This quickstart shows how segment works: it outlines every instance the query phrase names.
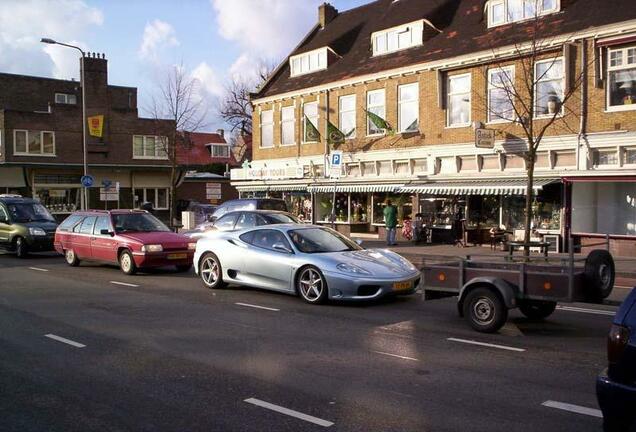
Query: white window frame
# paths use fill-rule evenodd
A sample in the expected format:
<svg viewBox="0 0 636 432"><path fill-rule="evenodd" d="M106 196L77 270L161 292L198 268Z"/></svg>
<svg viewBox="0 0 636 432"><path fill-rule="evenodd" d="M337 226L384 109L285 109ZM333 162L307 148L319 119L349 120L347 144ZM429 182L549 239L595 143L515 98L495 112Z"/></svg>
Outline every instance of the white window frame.
<svg viewBox="0 0 636 432"><path fill-rule="evenodd" d="M77 103L77 97L75 94L61 93L55 93L55 103L58 104L63 104L76 105ZM58 96L61 96L63 100L58 101ZM71 102L70 99L72 97L76 100L73 102Z"/></svg>
<svg viewBox="0 0 636 432"><path fill-rule="evenodd" d="M465 74L452 75L447 77L447 87L446 104L447 104L446 108L447 113L446 114L446 128L457 128L466 127L471 125L472 113L472 73L463 73ZM467 94L469 98L468 118L465 123L461 123L451 124L451 96L458 95L462 95ZM467 77L469 81L469 87L467 92L455 93L451 93L450 89L451 87L450 83L454 79L458 79L465 78Z"/></svg>
<svg viewBox="0 0 636 432"><path fill-rule="evenodd" d="M18 156L43 157L56 157L56 144L55 133L52 131L38 131L34 130L14 129L13 134L13 155ZM29 136L34 133L40 134L40 153L29 153ZM16 148L16 137L18 132L24 132L26 135L26 145L25 152L18 152ZM53 153L44 153L44 134L46 133L51 134L53 141Z"/></svg>
<svg viewBox="0 0 636 432"><path fill-rule="evenodd" d="M267 148L274 148L274 113L273 109L268 109L270 110L265 110L261 111L260 116L261 121L260 128L260 148L264 149ZM264 135L263 132L266 128L270 129L271 133L271 143L267 143L267 145L265 145L263 138ZM271 115L271 121L265 121L264 117L266 114Z"/></svg>
<svg viewBox="0 0 636 432"><path fill-rule="evenodd" d="M604 148L598 148L594 149L593 164L594 168L614 168L618 166L622 163L621 158L621 154L616 147ZM600 163L601 159L601 154L609 154L613 154L614 162L612 163Z"/></svg>
<svg viewBox="0 0 636 432"><path fill-rule="evenodd" d="M319 140L313 141L306 141L306 119L307 117L319 132L319 118L320 120L318 101L314 101L312 102L308 102L303 104L302 109L302 130L303 134L300 141L304 144L314 144L319 142ZM311 117L306 115L305 110L307 106L313 106L314 104L316 107L316 115ZM315 118L315 122L311 120Z"/></svg>
<svg viewBox="0 0 636 432"><path fill-rule="evenodd" d="M491 28L512 23L516 23L530 20L535 18L535 16L542 16L551 14L561 11L561 0L554 0L554 8L548 9L543 9L543 0L513 0L516 1L521 1L523 4L524 17L514 20L509 15L509 2L512 0L490 0L487 5L488 28ZM493 10L495 5L503 5L504 10L503 13L503 21L494 23L493 18ZM534 16L525 16L526 7L526 3L536 3L536 11Z"/></svg>
<svg viewBox="0 0 636 432"><path fill-rule="evenodd" d="M424 20L419 20L372 33L371 40L373 56L383 55L422 45L423 43L423 38ZM400 44L400 35L403 35L407 33L409 41L402 46ZM390 48L389 39L391 37L395 37L396 44L394 48Z"/></svg>
<svg viewBox="0 0 636 432"><path fill-rule="evenodd" d="M154 190L154 196L155 198L153 203L152 201L153 210L168 210L170 206L170 188L164 187L153 188L151 187L135 187L133 191L142 190L143 192L143 196L142 203L147 202L147 190ZM158 190L166 190L166 207L158 207Z"/></svg>
<svg viewBox="0 0 636 432"><path fill-rule="evenodd" d="M627 111L636 110L636 103L629 105L616 105L614 106L610 105L611 100L610 95L611 88L610 83L610 74L613 72L617 72L629 70L634 70L636 74L636 63L629 64L627 63L629 50L636 49L636 44L634 45L625 46L618 48L609 48L607 52L607 63L606 108L607 112ZM622 65L611 66L611 53L621 52L622 58Z"/></svg>
<svg viewBox="0 0 636 432"><path fill-rule="evenodd" d="M514 64L509 66L504 66L491 69L488 70L487 106L487 111L488 123L494 124L497 123L508 123L513 121L513 119L505 119L495 115L490 107L492 106L491 99L491 93L496 90L505 90L506 86L495 86L492 79L492 74L504 72L507 73L510 78L510 87L514 89L515 79L515 68ZM510 103L514 103L511 99ZM512 113L514 116L514 109Z"/></svg>
<svg viewBox="0 0 636 432"><path fill-rule="evenodd" d="M212 158L229 158L230 156L230 146L227 144L213 143L215 144L210 144L210 154ZM224 149L225 155L216 155L214 154L214 150L215 148L219 148Z"/></svg>
<svg viewBox="0 0 636 432"><path fill-rule="evenodd" d="M145 135L137 135L133 135L132 141L133 149L132 153L133 155L133 159L146 160L168 160L169 158L167 149L161 147L165 147L160 143L168 141L168 138L163 136ZM151 156L145 154L146 150L146 142L147 138L155 138L155 154ZM142 155L135 155L134 148L134 142L136 137L142 137Z"/></svg>
<svg viewBox="0 0 636 432"><path fill-rule="evenodd" d="M386 89L377 89L368 91L366 95L367 101L367 111L371 111L371 108L375 108L382 107L383 114L381 117L384 119L386 116ZM366 133L367 137L382 136L386 134L386 130L382 130L382 132L378 133L371 133L369 125L370 127L371 120L366 115ZM382 94L382 104L370 105L371 94Z"/></svg>
<svg viewBox="0 0 636 432"><path fill-rule="evenodd" d="M346 139L355 139L357 132L356 109L356 95L354 94L339 96L338 107L338 127L341 132L345 135ZM346 136L349 131L343 130L343 115L353 115L353 121L354 129L352 135ZM353 110L343 110L342 108L343 102L349 99L353 99Z"/></svg>
<svg viewBox="0 0 636 432"><path fill-rule="evenodd" d="M295 114L295 105L283 107L281 109L281 146L296 146L296 130L295 126L296 122ZM290 126L291 130L292 142L285 142L285 128ZM285 119L285 112L291 112L292 114L291 119Z"/></svg>
<svg viewBox="0 0 636 432"><path fill-rule="evenodd" d="M537 76L537 69L539 64L550 63L554 64L560 61L562 65L561 68L562 72L561 81L561 86L562 92L560 96L561 104L560 111L557 115L557 117L563 116L564 112L564 102L563 102L565 95L565 74L566 74L564 58L562 56L553 58L541 60L537 60L534 65L534 74L533 79L535 84L534 99L534 119L551 118L553 114L538 114L538 91L539 83L543 81L556 81L559 79L548 79L540 80Z"/></svg>
<svg viewBox="0 0 636 432"><path fill-rule="evenodd" d="M323 47L318 49L289 57L290 76L294 77L312 73L327 69L328 67L328 47Z"/></svg>
<svg viewBox="0 0 636 432"><path fill-rule="evenodd" d="M419 100L419 84L420 83L416 82L397 86L397 97L398 125L399 133L415 133L419 131L420 125ZM407 104L411 104L415 101L416 112L417 126L417 130L410 131L402 127L401 121L402 113L402 107ZM415 100L401 100L400 90L407 87L413 87L416 89L415 93L416 95Z"/></svg>

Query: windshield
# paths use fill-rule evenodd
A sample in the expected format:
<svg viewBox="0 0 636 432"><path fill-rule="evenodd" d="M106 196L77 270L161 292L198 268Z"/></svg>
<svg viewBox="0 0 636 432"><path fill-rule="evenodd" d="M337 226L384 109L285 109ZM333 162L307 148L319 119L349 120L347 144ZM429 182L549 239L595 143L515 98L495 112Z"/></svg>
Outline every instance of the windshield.
<svg viewBox="0 0 636 432"><path fill-rule="evenodd" d="M115 227L115 231L118 233L135 232L167 232L171 231L168 227L155 217L146 213L132 213L130 214L116 214L112 216L113 223Z"/></svg>
<svg viewBox="0 0 636 432"><path fill-rule="evenodd" d="M298 250L303 253L322 253L339 252L356 250L360 250L360 247L338 233L325 228L310 228L306 229L292 230L287 233Z"/></svg>
<svg viewBox="0 0 636 432"><path fill-rule="evenodd" d="M298 219L291 215L287 214L277 213L271 214L263 214L262 216L266 219L269 224L281 224L294 223L296 224L300 223Z"/></svg>
<svg viewBox="0 0 636 432"><path fill-rule="evenodd" d="M38 222L55 222L55 219L43 205L38 203L22 203L16 204L12 203L7 206L13 222L17 223Z"/></svg>

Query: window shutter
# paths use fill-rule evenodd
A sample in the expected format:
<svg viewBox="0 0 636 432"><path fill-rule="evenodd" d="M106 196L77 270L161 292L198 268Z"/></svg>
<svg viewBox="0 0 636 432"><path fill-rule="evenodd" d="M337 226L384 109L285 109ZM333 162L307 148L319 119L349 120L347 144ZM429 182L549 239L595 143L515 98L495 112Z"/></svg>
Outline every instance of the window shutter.
<svg viewBox="0 0 636 432"><path fill-rule="evenodd" d="M596 40L594 40L594 86L600 89L604 87L604 48L598 45Z"/></svg>
<svg viewBox="0 0 636 432"><path fill-rule="evenodd" d="M573 64L576 57L576 45L572 43L565 43L563 47L564 79L564 93L567 94L572 92L575 79L573 77L577 69L575 64Z"/></svg>
<svg viewBox="0 0 636 432"><path fill-rule="evenodd" d="M437 70L437 83L438 103L438 107L443 110L446 109L446 74L441 70Z"/></svg>

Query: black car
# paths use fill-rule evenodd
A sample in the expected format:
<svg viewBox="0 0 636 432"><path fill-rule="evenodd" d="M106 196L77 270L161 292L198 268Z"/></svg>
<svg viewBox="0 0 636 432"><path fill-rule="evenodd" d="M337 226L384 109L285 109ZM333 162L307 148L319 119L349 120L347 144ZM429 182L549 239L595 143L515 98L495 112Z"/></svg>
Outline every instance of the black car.
<svg viewBox="0 0 636 432"><path fill-rule="evenodd" d="M271 210L287 212L288 210L287 206L284 200L280 199L266 198L254 198L252 199L240 199L230 200L223 203L213 212L211 220L214 221L227 213L237 211L260 210Z"/></svg>
<svg viewBox="0 0 636 432"><path fill-rule="evenodd" d="M53 245L54 234L58 224L54 218L44 206L37 200L16 195L2 194L0 198L0 248L15 252L18 257L23 258L27 256L29 252L45 252L54 250Z"/></svg>
<svg viewBox="0 0 636 432"><path fill-rule="evenodd" d="M196 239L200 238L205 232L212 231L231 231L245 229L263 225L296 223L297 224L303 223L295 216L287 212L272 210L253 210L249 211L233 211L225 214L213 222L205 223L198 225L195 229L184 234L191 238Z"/></svg>
<svg viewBox="0 0 636 432"><path fill-rule="evenodd" d="M609 366L597 379L597 396L604 418L604 431L609 432L636 432L636 287L624 302L615 317L610 332L608 342L608 356Z"/></svg>

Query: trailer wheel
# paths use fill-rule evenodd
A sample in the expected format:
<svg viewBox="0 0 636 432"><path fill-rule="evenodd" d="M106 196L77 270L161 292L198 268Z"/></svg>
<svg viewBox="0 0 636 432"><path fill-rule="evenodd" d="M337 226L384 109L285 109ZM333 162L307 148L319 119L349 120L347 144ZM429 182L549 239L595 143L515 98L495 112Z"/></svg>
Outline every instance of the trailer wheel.
<svg viewBox="0 0 636 432"><path fill-rule="evenodd" d="M491 333L497 332L507 321L508 311L501 297L491 289L480 287L473 290L467 294L463 304L463 313L472 328L478 332Z"/></svg>
<svg viewBox="0 0 636 432"><path fill-rule="evenodd" d="M595 302L600 302L610 295L613 289L615 276L615 266L614 261L610 253L604 250L593 250L586 259L585 264L585 281L588 301Z"/></svg>
<svg viewBox="0 0 636 432"><path fill-rule="evenodd" d="M544 319L548 317L555 311L557 303L552 301L532 300L524 300L519 302L519 308L522 313L528 318L532 320L540 320Z"/></svg>

